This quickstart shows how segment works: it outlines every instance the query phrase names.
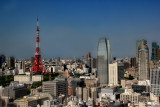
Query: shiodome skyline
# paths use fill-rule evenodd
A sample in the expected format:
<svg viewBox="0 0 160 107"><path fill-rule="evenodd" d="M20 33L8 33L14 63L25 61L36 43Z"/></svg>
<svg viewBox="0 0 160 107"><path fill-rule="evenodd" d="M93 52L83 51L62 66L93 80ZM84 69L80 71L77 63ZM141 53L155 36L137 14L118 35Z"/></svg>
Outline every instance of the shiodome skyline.
<svg viewBox="0 0 160 107"><path fill-rule="evenodd" d="M92 0L45 0L47 1L39 0L26 0L28 1L20 0L0 0L0 54L4 54L7 56L14 56L17 58L25 59L34 56L35 51L36 27L36 20L37 16L39 17L40 37L40 43L42 58L62 57L67 58L79 57L84 56L89 51L91 52L92 56L96 57L97 53L97 48L98 42L101 37L105 37L109 39L110 43L112 57L121 57L130 56L128 57L136 56L136 40L141 39L146 39L151 52L151 42L156 41L159 45L160 35L160 0Z"/></svg>

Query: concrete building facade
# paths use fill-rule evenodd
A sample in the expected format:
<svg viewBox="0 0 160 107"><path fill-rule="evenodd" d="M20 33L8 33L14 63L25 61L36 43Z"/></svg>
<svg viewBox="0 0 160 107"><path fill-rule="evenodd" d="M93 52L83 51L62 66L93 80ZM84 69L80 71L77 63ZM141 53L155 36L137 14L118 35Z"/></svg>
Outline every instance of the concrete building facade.
<svg viewBox="0 0 160 107"><path fill-rule="evenodd" d="M18 82L14 82L10 84L10 86L4 88L2 92L2 96L4 96L8 97L8 95L10 99L16 99L24 96L27 95L27 88L25 84L19 84Z"/></svg>
<svg viewBox="0 0 160 107"><path fill-rule="evenodd" d="M149 80L149 74L150 76L149 71L149 50L147 45L140 45L138 49L138 71L139 75L138 73L139 77L138 79L141 80Z"/></svg>
<svg viewBox="0 0 160 107"><path fill-rule="evenodd" d="M140 99L141 94L139 93L134 93L132 89L127 89L126 88L125 93L120 94L120 101L129 101L133 103L137 103L141 100Z"/></svg>
<svg viewBox="0 0 160 107"><path fill-rule="evenodd" d="M111 86L118 85L118 65L116 61L115 63L111 64L109 64L109 85Z"/></svg>
<svg viewBox="0 0 160 107"><path fill-rule="evenodd" d="M136 63L138 66L138 58L139 54L138 53L138 49L140 45L146 45L147 44L147 40L143 40L145 39L141 40L137 40L136 43Z"/></svg>
<svg viewBox="0 0 160 107"><path fill-rule="evenodd" d="M76 87L76 96L79 98L77 99L83 100L83 88L81 87Z"/></svg>
<svg viewBox="0 0 160 107"><path fill-rule="evenodd" d="M156 68L154 69L150 69L150 80L151 88L151 92L156 96L160 96L160 80L159 82L160 78L160 68Z"/></svg>
<svg viewBox="0 0 160 107"><path fill-rule="evenodd" d="M56 79L52 81L48 81L44 82L43 83L42 89L44 93L49 93L55 97L57 98L59 95L63 95L67 96L68 91L68 87L67 80L64 78L56 78Z"/></svg>
<svg viewBox="0 0 160 107"><path fill-rule="evenodd" d="M49 99L48 96L41 96L37 95L39 96L24 96L24 97L20 99L16 99L14 102L17 106L18 107L37 107L37 105L43 105L43 102Z"/></svg>

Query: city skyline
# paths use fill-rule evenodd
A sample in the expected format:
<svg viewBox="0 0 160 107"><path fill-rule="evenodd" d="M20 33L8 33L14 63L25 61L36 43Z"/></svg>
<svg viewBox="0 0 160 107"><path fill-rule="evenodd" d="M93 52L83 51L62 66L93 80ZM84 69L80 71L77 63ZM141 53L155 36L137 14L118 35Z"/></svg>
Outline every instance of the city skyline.
<svg viewBox="0 0 160 107"><path fill-rule="evenodd" d="M8 56L14 56L17 58L25 59L34 56L35 49L36 29L36 17L39 16L40 24L40 31L42 59L43 58L62 57L69 58L85 56L85 54L89 51L91 52L92 56L96 57L97 48L98 42L100 37L105 37L109 38L110 42L111 50L113 58L114 57L136 56L135 49L136 51L136 40L141 39L146 39L148 42L149 48L151 51L151 42L156 41L159 45L158 39L160 39L160 34L159 30L160 26L160 1L156 0L150 1L151 0L139 1L133 0L129 1L125 0L120 1L116 0L112 1L88 1L75 1L71 0L67 1L59 0L61 1L35 1L30 1L10 0L6 1L2 0L0 2L0 15L1 13L0 21L1 25L0 26L0 54L4 54Z"/></svg>

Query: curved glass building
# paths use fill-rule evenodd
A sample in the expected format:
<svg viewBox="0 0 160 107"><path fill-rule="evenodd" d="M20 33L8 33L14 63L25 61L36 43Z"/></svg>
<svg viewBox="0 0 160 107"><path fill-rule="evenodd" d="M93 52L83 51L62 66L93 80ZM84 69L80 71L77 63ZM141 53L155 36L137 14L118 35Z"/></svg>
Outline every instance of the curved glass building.
<svg viewBox="0 0 160 107"><path fill-rule="evenodd" d="M100 80L100 85L104 84L108 84L108 79L109 81L108 77L109 73L108 74L109 70L109 66L108 66L111 61L110 46L109 40L105 38L101 38L98 43L98 47L97 58L97 76Z"/></svg>
<svg viewBox="0 0 160 107"><path fill-rule="evenodd" d="M150 75L149 74L149 49L147 45L140 45L138 49L138 68L139 76L139 80L149 80Z"/></svg>

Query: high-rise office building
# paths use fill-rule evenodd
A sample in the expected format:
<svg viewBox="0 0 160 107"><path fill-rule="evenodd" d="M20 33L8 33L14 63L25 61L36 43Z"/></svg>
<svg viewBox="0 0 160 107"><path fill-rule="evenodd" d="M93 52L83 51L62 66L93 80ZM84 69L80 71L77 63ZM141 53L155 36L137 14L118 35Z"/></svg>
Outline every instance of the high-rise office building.
<svg viewBox="0 0 160 107"><path fill-rule="evenodd" d="M4 88L4 90L2 92L2 96L6 96L10 98L11 99L15 99L20 98L26 95L27 95L27 86L25 84L17 82L11 82L9 86Z"/></svg>
<svg viewBox="0 0 160 107"><path fill-rule="evenodd" d="M108 84L109 76L108 78L109 72L108 74L109 70L109 65L111 61L110 46L109 40L105 38L103 38L99 40L98 44L98 48L97 61L97 76L100 80L100 85L107 84Z"/></svg>
<svg viewBox="0 0 160 107"><path fill-rule="evenodd" d="M83 90L83 101L88 102L88 100L90 96L90 88L88 87L84 87Z"/></svg>
<svg viewBox="0 0 160 107"><path fill-rule="evenodd" d="M91 68L96 68L96 58L91 58Z"/></svg>
<svg viewBox="0 0 160 107"><path fill-rule="evenodd" d="M118 84L121 84L121 80L126 79L124 77L125 71L124 64L120 63L118 63Z"/></svg>
<svg viewBox="0 0 160 107"><path fill-rule="evenodd" d="M34 57L33 57L30 58L31 65L32 67L35 59Z"/></svg>
<svg viewBox="0 0 160 107"><path fill-rule="evenodd" d="M88 70L89 73L91 73L91 53L89 51L86 55L86 62L88 63L86 63Z"/></svg>
<svg viewBox="0 0 160 107"><path fill-rule="evenodd" d="M7 61L7 65L8 69L14 69L15 67L15 58L13 57L8 57Z"/></svg>
<svg viewBox="0 0 160 107"><path fill-rule="evenodd" d="M115 63L111 64L109 64L109 85L111 86L118 85L118 65L116 61Z"/></svg>
<svg viewBox="0 0 160 107"><path fill-rule="evenodd" d="M143 40L137 40L136 45L136 63L138 66L138 49L140 45L146 45L147 44L147 40L141 39Z"/></svg>
<svg viewBox="0 0 160 107"><path fill-rule="evenodd" d="M2 68L2 63L4 63L6 59L5 55L0 55L0 68Z"/></svg>
<svg viewBox="0 0 160 107"><path fill-rule="evenodd" d="M25 71L25 61L22 61L21 64L22 69Z"/></svg>
<svg viewBox="0 0 160 107"><path fill-rule="evenodd" d="M25 73L25 61L23 60L24 61L20 61L15 65L17 65L16 68L17 68L19 72L17 73L21 74Z"/></svg>
<svg viewBox="0 0 160 107"><path fill-rule="evenodd" d="M130 63L131 68L132 67L136 67L136 58L131 58Z"/></svg>
<svg viewBox="0 0 160 107"><path fill-rule="evenodd" d="M89 51L86 55L87 65L89 67L91 67L91 53Z"/></svg>
<svg viewBox="0 0 160 107"><path fill-rule="evenodd" d="M98 96L98 88L96 87L91 87L91 98L93 101L97 101L96 100Z"/></svg>
<svg viewBox="0 0 160 107"><path fill-rule="evenodd" d="M139 76L139 80L149 80L149 50L147 45L140 45L138 49L138 68Z"/></svg>
<svg viewBox="0 0 160 107"><path fill-rule="evenodd" d="M159 82L160 78L160 68L153 68L155 69L150 69L150 79L151 87L151 91L154 95L159 96L160 96L160 80Z"/></svg>
<svg viewBox="0 0 160 107"><path fill-rule="evenodd" d="M152 53L151 60L154 61L158 61L158 49L159 47L156 42L152 42Z"/></svg>
<svg viewBox="0 0 160 107"><path fill-rule="evenodd" d="M68 92L68 87L67 80L65 78L59 77L58 78L54 79L56 80L43 82L43 87L42 85L43 91L43 92L52 94L53 96L57 98L61 93L62 96L62 94L66 96Z"/></svg>
<svg viewBox="0 0 160 107"><path fill-rule="evenodd" d="M83 100L83 88L81 87L76 87L76 96L79 98L77 99Z"/></svg>

